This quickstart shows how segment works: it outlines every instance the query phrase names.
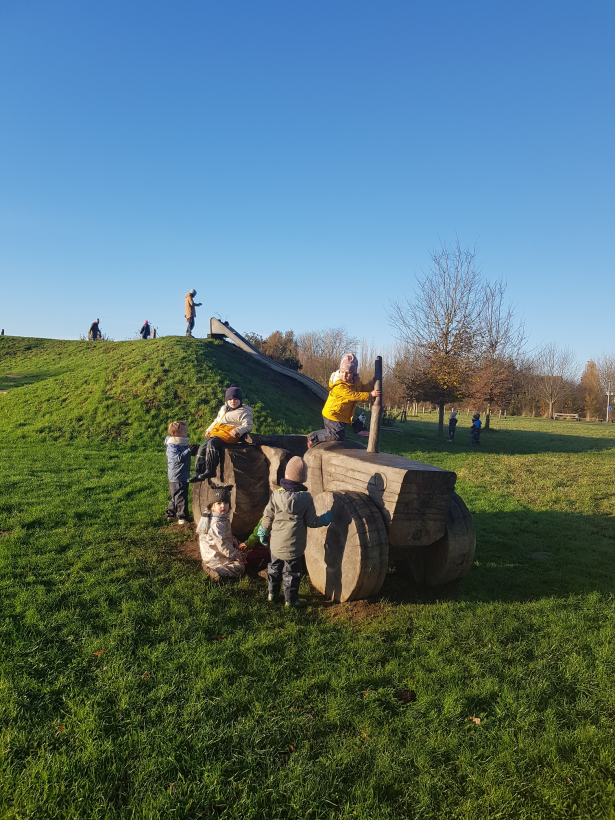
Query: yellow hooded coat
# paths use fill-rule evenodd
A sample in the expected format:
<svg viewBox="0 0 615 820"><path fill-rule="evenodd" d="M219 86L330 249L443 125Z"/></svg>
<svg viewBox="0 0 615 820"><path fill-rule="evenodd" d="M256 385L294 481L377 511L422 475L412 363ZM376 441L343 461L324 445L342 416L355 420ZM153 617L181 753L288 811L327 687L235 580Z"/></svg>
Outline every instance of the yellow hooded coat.
<svg viewBox="0 0 615 820"><path fill-rule="evenodd" d="M352 384L342 381L338 370L329 379L329 394L322 412L323 416L331 420L350 424L352 421L356 404L360 402L367 402L370 398L370 392L373 388L373 381L365 384L359 381Z"/></svg>

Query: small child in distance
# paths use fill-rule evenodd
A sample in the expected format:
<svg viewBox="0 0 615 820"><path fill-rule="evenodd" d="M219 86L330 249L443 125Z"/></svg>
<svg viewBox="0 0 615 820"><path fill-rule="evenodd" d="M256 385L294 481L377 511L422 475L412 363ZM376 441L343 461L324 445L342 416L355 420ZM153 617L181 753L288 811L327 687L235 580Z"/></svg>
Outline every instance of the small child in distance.
<svg viewBox="0 0 615 820"><path fill-rule="evenodd" d="M479 413L475 413L472 417L472 422L470 430L471 432L471 445L476 446L480 446L480 436L482 424Z"/></svg>
<svg viewBox="0 0 615 820"><path fill-rule="evenodd" d="M190 472L191 449L188 434L188 425L182 421L172 421L168 428L168 433L164 441L166 452L168 468L168 477L170 493L170 501L165 514L166 518L170 520L177 519L179 525L186 524L188 516L188 487Z"/></svg>
<svg viewBox="0 0 615 820"><path fill-rule="evenodd" d="M281 582L283 582L285 607L301 608L306 605L306 600L298 598L302 567L302 558L306 548L307 536L307 527L315 528L329 525L334 518L331 510L319 516L316 513L313 500L304 483L307 478L308 466L302 458L295 456L289 460L285 472L285 478L280 481L281 489L274 491L264 512L258 534L263 544L270 542L271 558L268 568L268 602L272 603L277 601L279 595Z"/></svg>
<svg viewBox="0 0 615 820"><path fill-rule="evenodd" d="M224 578L239 578L244 574L245 568L238 541L232 534L230 519L230 494L233 486L227 485L214 488L214 501L208 506L208 511L202 515L196 530L199 537L199 543L203 569L212 580L219 581Z"/></svg>
<svg viewBox="0 0 615 820"><path fill-rule="evenodd" d="M449 418L448 429L449 437L448 441L453 442L454 440L455 432L458 421L457 416L459 411L452 410Z"/></svg>

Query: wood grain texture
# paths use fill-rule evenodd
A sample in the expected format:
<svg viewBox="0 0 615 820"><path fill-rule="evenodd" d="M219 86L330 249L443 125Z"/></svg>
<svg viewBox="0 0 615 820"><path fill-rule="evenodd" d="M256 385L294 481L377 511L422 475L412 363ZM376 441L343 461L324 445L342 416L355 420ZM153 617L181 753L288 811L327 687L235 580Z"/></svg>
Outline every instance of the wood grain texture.
<svg viewBox="0 0 615 820"><path fill-rule="evenodd" d="M371 453L379 453L379 448L380 429L382 423L384 400L383 392L380 396L375 397L372 408L367 450ZM375 361L374 384L374 389L382 391L382 357L378 356Z"/></svg>
<svg viewBox="0 0 615 820"><path fill-rule="evenodd" d="M233 535L243 541L251 534L261 517L270 495L270 486L269 482L270 468L269 462L258 446L230 446L224 447L224 458L218 468L216 475L212 480L212 484L232 484L231 503L231 519ZM208 480L201 482L194 482L192 491L193 513L196 523L200 518L202 513L213 500L213 492Z"/></svg>
<svg viewBox="0 0 615 820"><path fill-rule="evenodd" d="M426 583L433 586L450 583L463 577L470 571L475 554L476 538L471 514L460 496L454 493L447 517L445 535L434 544L418 549L410 559L399 558L403 553L395 551L396 564L401 574L412 578L418 583Z"/></svg>
<svg viewBox="0 0 615 820"><path fill-rule="evenodd" d="M367 495L353 492L336 493L324 492L314 498L317 513L321 514L333 508L334 522L326 528L308 529L308 539L305 559L312 584L328 599L340 602L364 598L380 590L388 564L388 538L380 513Z"/></svg>
<svg viewBox="0 0 615 820"><path fill-rule="evenodd" d="M453 472L391 454L329 448L321 453L314 472L314 490L337 492L349 491L365 493L380 511L387 529L390 545L397 550L407 548L410 555L418 547L434 543L445 535L446 521L457 476ZM318 453L320 446L314 449L314 455Z"/></svg>
<svg viewBox="0 0 615 820"><path fill-rule="evenodd" d="M269 466L269 484L271 492L278 487L280 481L284 476L285 468L291 456L289 451L278 447L274 447L266 445L259 446L267 461Z"/></svg>

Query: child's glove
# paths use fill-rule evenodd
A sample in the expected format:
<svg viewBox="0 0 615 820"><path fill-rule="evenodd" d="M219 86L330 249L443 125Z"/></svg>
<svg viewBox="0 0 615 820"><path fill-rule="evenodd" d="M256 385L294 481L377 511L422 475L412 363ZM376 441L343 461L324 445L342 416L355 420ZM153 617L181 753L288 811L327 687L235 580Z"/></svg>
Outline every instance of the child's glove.
<svg viewBox="0 0 615 820"><path fill-rule="evenodd" d="M257 535L259 539L264 546L268 546L269 536L269 532L262 527L262 525L259 525L257 531Z"/></svg>
<svg viewBox="0 0 615 820"><path fill-rule="evenodd" d="M332 509L322 515L321 518L326 525L328 525L333 522L334 518L333 512Z"/></svg>

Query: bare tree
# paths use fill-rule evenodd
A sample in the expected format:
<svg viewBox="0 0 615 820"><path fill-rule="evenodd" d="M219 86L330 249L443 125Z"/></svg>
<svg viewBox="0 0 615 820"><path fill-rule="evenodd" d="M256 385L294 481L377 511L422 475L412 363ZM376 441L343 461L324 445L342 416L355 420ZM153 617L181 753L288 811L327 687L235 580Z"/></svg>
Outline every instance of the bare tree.
<svg viewBox="0 0 615 820"><path fill-rule="evenodd" d="M519 379L517 366L526 338L524 323L516 320L514 305L505 303L506 284L502 279L493 283L485 282L483 288L483 302L480 320L481 354L473 391L473 396L487 405L485 429L489 429L492 404L506 409L518 385Z"/></svg>
<svg viewBox="0 0 615 820"><path fill-rule="evenodd" d="M587 419L592 418L597 418L603 406L603 391L598 369L594 360L589 360L587 363L578 386L577 392Z"/></svg>
<svg viewBox="0 0 615 820"><path fill-rule="evenodd" d="M610 402L611 397L615 392L615 355L606 353L597 358L596 363L598 373L604 394L603 399ZM607 400L607 391L609 394Z"/></svg>
<svg viewBox="0 0 615 820"><path fill-rule="evenodd" d="M296 339L298 347L298 354L304 374L327 386L330 374L338 368L341 358L345 353L354 352L357 347L357 339L349 335L344 327L308 332L299 335Z"/></svg>
<svg viewBox="0 0 615 820"><path fill-rule="evenodd" d="M462 249L458 241L451 248L444 243L430 254L432 264L429 272L417 279L414 298L392 303L388 318L401 339L407 342L419 355L422 363L409 388L415 396L436 403L439 408L438 435L443 435L444 404L459 400L466 394L480 345L479 322L483 301L481 292L482 280L476 265L476 253L474 249Z"/></svg>
<svg viewBox="0 0 615 820"><path fill-rule="evenodd" d="M553 409L556 402L566 395L570 382L576 379L578 372L578 368L574 352L569 348L560 348L554 343L548 343L539 350L534 359L536 386L541 397L548 406L548 417L553 419Z"/></svg>

